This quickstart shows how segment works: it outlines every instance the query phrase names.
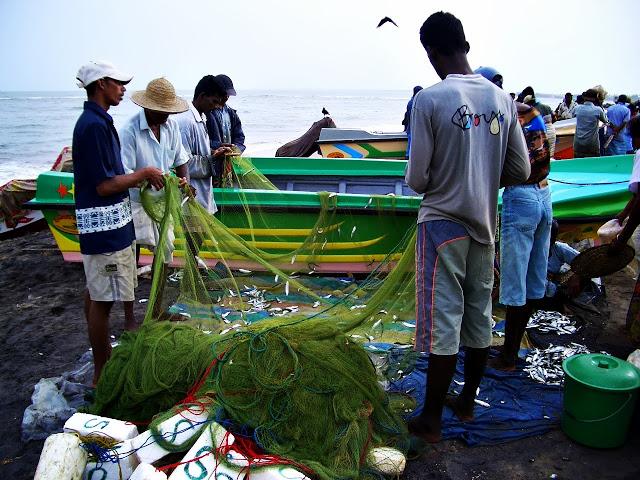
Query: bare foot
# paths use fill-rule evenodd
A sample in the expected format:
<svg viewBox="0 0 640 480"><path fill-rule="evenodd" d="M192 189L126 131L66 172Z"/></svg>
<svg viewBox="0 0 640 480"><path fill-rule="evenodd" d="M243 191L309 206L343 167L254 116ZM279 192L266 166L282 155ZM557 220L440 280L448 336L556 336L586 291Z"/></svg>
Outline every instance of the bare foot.
<svg viewBox="0 0 640 480"><path fill-rule="evenodd" d="M419 417L412 419L407 423L409 432L417 437L422 439L428 443L438 443L441 439L441 432L439 426L430 426L427 421L424 420Z"/></svg>
<svg viewBox="0 0 640 480"><path fill-rule="evenodd" d="M488 360L487 366L494 369L502 371L514 371L516 367L515 362L509 362L502 356L504 355L500 355L496 357Z"/></svg>
<svg viewBox="0 0 640 480"><path fill-rule="evenodd" d="M461 422L466 422L474 420L474 406L471 402L471 406L463 404L463 403L458 395L447 395L445 399L445 405L453 411L456 416Z"/></svg>

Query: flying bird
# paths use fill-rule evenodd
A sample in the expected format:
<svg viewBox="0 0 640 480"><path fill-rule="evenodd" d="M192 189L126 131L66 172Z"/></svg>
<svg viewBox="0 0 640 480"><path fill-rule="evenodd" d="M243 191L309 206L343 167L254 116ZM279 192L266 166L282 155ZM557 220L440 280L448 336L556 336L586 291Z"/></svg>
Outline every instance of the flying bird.
<svg viewBox="0 0 640 480"><path fill-rule="evenodd" d="M385 17L383 18L382 18L376 28L378 28L385 24L385 23L390 22L397 27L399 26L389 17Z"/></svg>
<svg viewBox="0 0 640 480"><path fill-rule="evenodd" d="M322 114L326 116L330 115L330 114L325 107L323 107L322 112Z"/></svg>

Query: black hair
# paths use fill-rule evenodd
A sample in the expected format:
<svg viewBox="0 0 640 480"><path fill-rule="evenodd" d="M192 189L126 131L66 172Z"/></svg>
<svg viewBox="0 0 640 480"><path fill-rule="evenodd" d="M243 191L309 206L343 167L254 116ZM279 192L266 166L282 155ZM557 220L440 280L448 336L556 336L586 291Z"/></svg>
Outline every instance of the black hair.
<svg viewBox="0 0 640 480"><path fill-rule="evenodd" d="M436 49L442 55L450 56L459 53L468 53L468 45L462 24L459 19L450 13L440 11L429 16L420 29L420 41L425 49L428 47Z"/></svg>
<svg viewBox="0 0 640 480"><path fill-rule="evenodd" d="M640 116L635 116L630 120L629 125L629 133L632 138L640 138Z"/></svg>
<svg viewBox="0 0 640 480"><path fill-rule="evenodd" d="M85 87L86 93L87 91L87 96L90 97L94 96L98 87L98 81L96 80L91 83Z"/></svg>
<svg viewBox="0 0 640 480"><path fill-rule="evenodd" d="M194 99L198 98L202 94L209 96L215 95L219 96L223 96L226 92L223 86L217 78L213 75L206 75L199 81L195 88L194 95Z"/></svg>

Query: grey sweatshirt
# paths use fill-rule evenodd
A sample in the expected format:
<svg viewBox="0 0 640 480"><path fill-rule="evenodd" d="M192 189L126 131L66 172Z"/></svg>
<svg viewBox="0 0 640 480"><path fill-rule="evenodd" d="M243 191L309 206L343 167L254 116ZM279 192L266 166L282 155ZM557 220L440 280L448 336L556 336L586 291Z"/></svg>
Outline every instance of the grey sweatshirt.
<svg viewBox="0 0 640 480"><path fill-rule="evenodd" d="M418 223L434 220L449 220L462 224L474 240L484 244L492 244L495 236L498 194L499 188L524 182L530 176L530 162L524 136L518 121L516 107L509 95L479 75L448 75L445 80L418 93L414 100L411 118L412 132L410 151L405 178L407 183L415 192L424 194L418 217Z"/></svg>

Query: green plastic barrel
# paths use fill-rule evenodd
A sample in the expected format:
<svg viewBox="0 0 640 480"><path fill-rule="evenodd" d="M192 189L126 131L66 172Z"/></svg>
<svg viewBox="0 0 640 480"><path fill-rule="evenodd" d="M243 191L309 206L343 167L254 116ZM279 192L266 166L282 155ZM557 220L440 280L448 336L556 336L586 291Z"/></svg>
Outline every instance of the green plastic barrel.
<svg viewBox="0 0 640 480"><path fill-rule="evenodd" d="M612 448L624 445L640 388L640 371L633 365L628 362L608 355L598 354L581 354L570 357L562 363L565 376L563 408L561 423L563 431L576 442L592 447L601 448Z"/></svg>

